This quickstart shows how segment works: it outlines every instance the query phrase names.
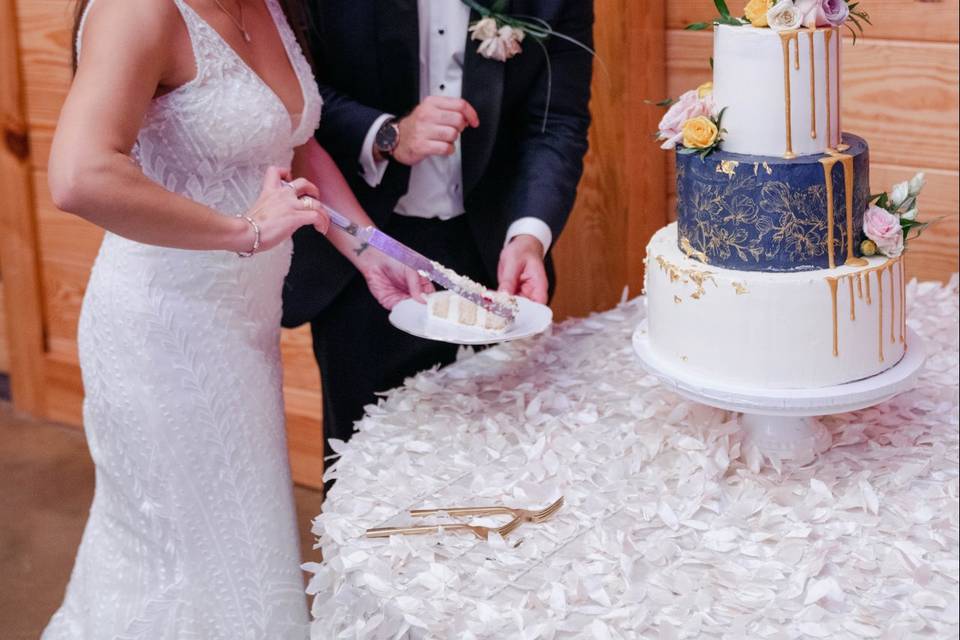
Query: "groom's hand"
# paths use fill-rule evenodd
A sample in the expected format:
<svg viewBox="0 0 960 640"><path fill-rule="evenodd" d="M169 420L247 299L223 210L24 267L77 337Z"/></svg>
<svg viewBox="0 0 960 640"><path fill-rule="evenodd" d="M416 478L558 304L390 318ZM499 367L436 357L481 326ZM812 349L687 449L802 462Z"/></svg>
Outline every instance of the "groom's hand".
<svg viewBox="0 0 960 640"><path fill-rule="evenodd" d="M499 290L512 295L519 295L545 305L548 299L548 283L544 261L544 248L540 241L532 235L523 234L515 237L507 244L501 253L498 269Z"/></svg>
<svg viewBox="0 0 960 640"><path fill-rule="evenodd" d="M428 96L411 113L398 122L400 133L398 145L393 153L394 159L403 164L413 166L430 156L451 156L455 150L455 144L463 130L468 126L475 128L479 126L479 118L473 107L464 99L439 96Z"/></svg>

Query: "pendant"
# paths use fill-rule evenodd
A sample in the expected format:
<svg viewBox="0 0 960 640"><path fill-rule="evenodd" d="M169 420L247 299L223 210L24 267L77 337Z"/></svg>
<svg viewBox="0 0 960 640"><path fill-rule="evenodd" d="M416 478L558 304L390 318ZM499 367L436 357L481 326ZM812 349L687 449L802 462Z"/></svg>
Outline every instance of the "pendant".
<svg viewBox="0 0 960 640"><path fill-rule="evenodd" d="M247 43L251 43L252 42L252 38L251 37L247 31L243 31L243 34L244 38Z"/></svg>

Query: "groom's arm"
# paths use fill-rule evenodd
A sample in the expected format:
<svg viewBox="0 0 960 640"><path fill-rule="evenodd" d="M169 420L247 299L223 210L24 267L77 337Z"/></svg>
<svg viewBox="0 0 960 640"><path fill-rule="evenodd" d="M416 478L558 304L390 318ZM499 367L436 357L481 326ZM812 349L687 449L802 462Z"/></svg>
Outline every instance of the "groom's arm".
<svg viewBox="0 0 960 640"><path fill-rule="evenodd" d="M541 220L549 227L554 243L563 230L573 206L579 181L583 171L583 159L588 147L588 131L591 121L589 107L593 61L592 56L581 48L560 38L552 37L546 43L552 75L552 98L547 104L548 72L545 66L527 101L528 121L523 140L520 144L519 170L507 194L506 205L508 227L518 220L531 217ZM593 48L592 30L594 21L593 0L567 0L560 17L551 28ZM524 45L532 52L536 45L531 42ZM550 106L545 128L543 118Z"/></svg>

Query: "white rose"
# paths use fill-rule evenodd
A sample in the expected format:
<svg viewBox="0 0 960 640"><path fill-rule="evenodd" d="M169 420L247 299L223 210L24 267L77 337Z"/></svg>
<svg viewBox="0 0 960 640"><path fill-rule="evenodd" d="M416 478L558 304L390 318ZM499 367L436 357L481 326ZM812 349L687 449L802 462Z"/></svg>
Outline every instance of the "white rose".
<svg viewBox="0 0 960 640"><path fill-rule="evenodd" d="M780 0L777 4L768 10L767 18L770 28L776 31L785 31L798 29L802 24L804 16L800 9L794 4L793 0Z"/></svg>
<svg viewBox="0 0 960 640"><path fill-rule="evenodd" d="M801 16L801 22L803 26L810 29L814 29L817 27L818 17L821 8L821 4L820 0L796 0L796 6Z"/></svg>
<svg viewBox="0 0 960 640"><path fill-rule="evenodd" d="M924 187L926 182L924 173L919 171L909 182L909 194L916 197Z"/></svg>
<svg viewBox="0 0 960 640"><path fill-rule="evenodd" d="M490 40L497 36L498 29L496 20L491 17L486 17L473 24L469 29L473 40Z"/></svg>
<svg viewBox="0 0 960 640"><path fill-rule="evenodd" d="M910 221L915 221L918 215L918 209L915 207L905 213L901 215L901 218Z"/></svg>
<svg viewBox="0 0 960 640"><path fill-rule="evenodd" d="M892 187L889 198L891 203L895 208L899 208L907 199L910 195L910 188L908 182L900 182Z"/></svg>

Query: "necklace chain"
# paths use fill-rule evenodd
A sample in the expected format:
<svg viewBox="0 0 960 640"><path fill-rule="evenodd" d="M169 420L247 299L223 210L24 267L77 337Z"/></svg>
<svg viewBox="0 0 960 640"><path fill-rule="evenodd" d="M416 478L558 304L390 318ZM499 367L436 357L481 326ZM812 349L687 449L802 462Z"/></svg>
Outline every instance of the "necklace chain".
<svg viewBox="0 0 960 640"><path fill-rule="evenodd" d="M220 0L214 0L215 3L222 12L227 15L234 24L238 30L242 33L244 40L248 43L252 42L252 38L246 28L245 23L242 0L238 0L237 2L239 13L239 20L232 15L224 6Z"/></svg>

